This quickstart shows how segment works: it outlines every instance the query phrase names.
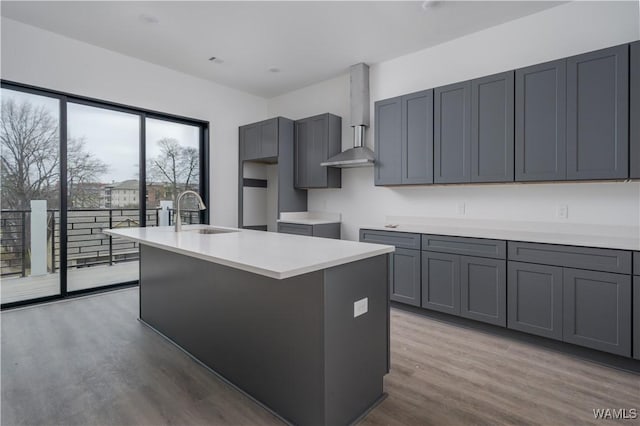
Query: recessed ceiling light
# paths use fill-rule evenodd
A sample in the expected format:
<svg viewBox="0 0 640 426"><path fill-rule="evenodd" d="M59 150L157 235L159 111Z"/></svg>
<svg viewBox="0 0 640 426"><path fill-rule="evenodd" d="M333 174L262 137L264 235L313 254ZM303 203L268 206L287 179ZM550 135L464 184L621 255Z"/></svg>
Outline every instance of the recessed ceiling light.
<svg viewBox="0 0 640 426"><path fill-rule="evenodd" d="M208 60L214 63L218 64L222 64L224 61L223 59L213 56L208 59Z"/></svg>
<svg viewBox="0 0 640 426"><path fill-rule="evenodd" d="M159 23L159 20L155 15L145 14L144 13L139 15L139 20L145 23L150 24L155 24Z"/></svg>
<svg viewBox="0 0 640 426"><path fill-rule="evenodd" d="M279 68L274 66L270 66L267 70L272 73L278 73L282 70Z"/></svg>
<svg viewBox="0 0 640 426"><path fill-rule="evenodd" d="M424 0L421 6L424 12L425 11L439 5L440 3L440 1L434 0Z"/></svg>

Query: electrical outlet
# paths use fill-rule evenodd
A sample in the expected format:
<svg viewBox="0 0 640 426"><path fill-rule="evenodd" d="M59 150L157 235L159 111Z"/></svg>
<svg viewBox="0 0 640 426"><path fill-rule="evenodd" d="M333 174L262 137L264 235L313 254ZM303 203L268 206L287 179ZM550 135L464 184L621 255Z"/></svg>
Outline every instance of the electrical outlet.
<svg viewBox="0 0 640 426"><path fill-rule="evenodd" d="M461 216L464 216L466 212L466 206L464 202L461 202L457 204L457 214Z"/></svg>
<svg viewBox="0 0 640 426"><path fill-rule="evenodd" d="M364 298L354 302L354 318L355 318L364 314L368 312L368 298Z"/></svg>
<svg viewBox="0 0 640 426"><path fill-rule="evenodd" d="M561 219L568 219L568 205L559 205L557 208L557 217Z"/></svg>

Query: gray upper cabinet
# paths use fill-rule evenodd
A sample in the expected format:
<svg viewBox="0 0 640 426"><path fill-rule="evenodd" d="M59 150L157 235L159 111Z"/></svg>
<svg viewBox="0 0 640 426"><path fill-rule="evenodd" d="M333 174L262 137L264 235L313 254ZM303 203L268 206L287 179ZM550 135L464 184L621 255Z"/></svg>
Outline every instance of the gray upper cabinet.
<svg viewBox="0 0 640 426"><path fill-rule="evenodd" d="M567 180L594 179L623 179L628 177L628 164L629 142L628 128L629 124L629 45L624 45L588 53L567 59Z"/></svg>
<svg viewBox="0 0 640 426"><path fill-rule="evenodd" d="M320 164L341 151L341 118L335 115L327 113L295 121L295 188L341 188L341 169L332 167L321 166Z"/></svg>
<svg viewBox="0 0 640 426"><path fill-rule="evenodd" d="M565 59L516 70L515 77L515 181L557 181L566 179L566 61Z"/></svg>
<svg viewBox="0 0 640 426"><path fill-rule="evenodd" d="M633 279L633 343L633 358L640 360L640 276L634 276Z"/></svg>
<svg viewBox="0 0 640 426"><path fill-rule="evenodd" d="M471 182L509 182L514 180L514 71L494 75L472 80L471 89Z"/></svg>
<svg viewBox="0 0 640 426"><path fill-rule="evenodd" d="M630 51L630 129L630 178L640 178L640 40L631 44Z"/></svg>
<svg viewBox="0 0 640 426"><path fill-rule="evenodd" d="M631 356L631 283L630 276L610 273L564 268L564 292L563 299L564 321L563 340L567 342L628 357Z"/></svg>
<svg viewBox="0 0 640 426"><path fill-rule="evenodd" d="M460 256L460 316L500 326L506 327L506 261L502 260L463 256Z"/></svg>
<svg viewBox="0 0 640 426"><path fill-rule="evenodd" d="M434 183L459 183L470 182L471 132L471 81L466 81L434 89Z"/></svg>
<svg viewBox="0 0 640 426"><path fill-rule="evenodd" d="M402 102L401 97L397 97L391 99L375 102L375 148L374 181L375 185L397 185L402 183L402 109Z"/></svg>
<svg viewBox="0 0 640 426"><path fill-rule="evenodd" d="M240 156L241 160L271 160L275 162L278 155L278 118L275 118L240 127Z"/></svg>
<svg viewBox="0 0 640 426"><path fill-rule="evenodd" d="M426 184L433 183L433 90L427 90L402 97L402 124L401 128L402 134L402 171L401 184Z"/></svg>
<svg viewBox="0 0 640 426"><path fill-rule="evenodd" d="M558 340L562 340L562 323L563 271L561 267L515 262L509 261L508 266L508 283L507 294L508 328Z"/></svg>
<svg viewBox="0 0 640 426"><path fill-rule="evenodd" d="M456 315L460 315L460 256L446 253L422 252L422 307L429 309Z"/></svg>

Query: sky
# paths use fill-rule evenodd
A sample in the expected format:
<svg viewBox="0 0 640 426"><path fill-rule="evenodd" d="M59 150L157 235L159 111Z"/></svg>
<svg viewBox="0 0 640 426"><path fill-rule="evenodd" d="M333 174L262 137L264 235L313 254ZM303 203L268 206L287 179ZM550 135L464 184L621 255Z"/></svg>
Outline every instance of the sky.
<svg viewBox="0 0 640 426"><path fill-rule="evenodd" d="M108 172L100 177L100 181L104 183L119 182L130 179L138 179L139 151L139 117L131 114L83 105L70 102L67 104L68 126L68 137L84 137L86 141L85 150L106 163L109 168ZM159 154L158 141L163 138L176 138L181 145L199 148L199 127L148 118L146 122L146 152L147 158L152 158ZM2 89L2 97L10 96L20 102L27 100L38 106L44 106L55 118L59 117L59 104L57 99L49 98L25 93Z"/></svg>

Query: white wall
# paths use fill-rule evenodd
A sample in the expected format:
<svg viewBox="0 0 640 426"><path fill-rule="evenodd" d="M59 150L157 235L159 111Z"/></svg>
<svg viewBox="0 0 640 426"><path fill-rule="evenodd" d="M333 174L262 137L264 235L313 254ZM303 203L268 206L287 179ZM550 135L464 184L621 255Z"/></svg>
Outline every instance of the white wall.
<svg viewBox="0 0 640 426"><path fill-rule="evenodd" d="M425 89L598 49L640 39L640 20L637 2L573 2L457 39L435 47L371 66L371 96L374 101ZM559 204L569 205L569 222L640 226L640 182L464 185L399 187L373 187L373 168L343 169L341 189L309 190L309 210L342 212L343 218L343 238L357 239L357 229L363 225L383 222L386 216L422 216L457 217L457 205L463 201L466 205L466 218L540 221L558 221L556 211ZM294 119L330 111L343 117L343 148L350 147L351 139L348 118L349 78L345 75L271 99L268 105L268 116L280 115ZM373 147L373 129L369 129L368 146Z"/></svg>
<svg viewBox="0 0 640 426"><path fill-rule="evenodd" d="M266 115L266 100L252 95L201 79L49 32L2 17L0 75L4 79L154 110L210 121L210 140L211 220L214 224L233 226L237 225L237 188L238 126L263 119Z"/></svg>

